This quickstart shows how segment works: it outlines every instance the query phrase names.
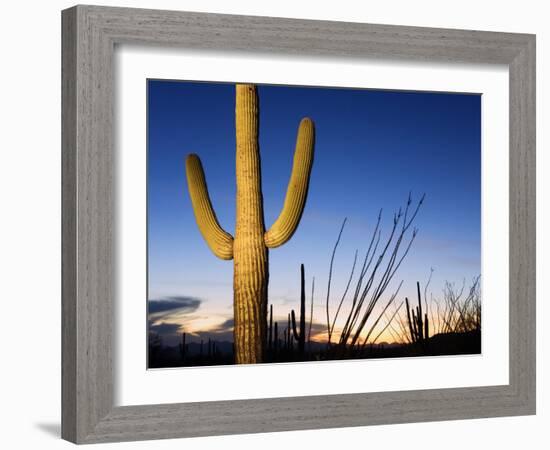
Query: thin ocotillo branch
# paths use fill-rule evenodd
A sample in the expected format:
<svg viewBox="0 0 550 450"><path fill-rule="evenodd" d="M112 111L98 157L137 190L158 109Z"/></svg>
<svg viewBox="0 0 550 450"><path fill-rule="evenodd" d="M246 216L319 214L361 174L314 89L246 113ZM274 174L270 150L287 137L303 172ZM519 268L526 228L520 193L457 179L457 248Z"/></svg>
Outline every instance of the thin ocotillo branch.
<svg viewBox="0 0 550 450"><path fill-rule="evenodd" d="M308 343L311 347L311 335L313 319L314 296L315 278L313 276L312 281L311 296L310 317L309 323L308 336L307 341L308 339Z"/></svg>
<svg viewBox="0 0 550 450"><path fill-rule="evenodd" d="M348 292L354 273L357 260L358 252L358 250L356 250L352 267L350 275L345 289L333 319L330 331L330 335L332 335L334 330L335 325L341 308L344 301Z"/></svg>
<svg viewBox="0 0 550 450"><path fill-rule="evenodd" d="M386 319L386 324L382 330L378 333L371 343L373 344L376 343L380 336L386 331L401 308L404 302L405 301L402 301L389 318L385 317ZM367 341L368 337L367 335L367 337L363 343L363 347ZM387 316L386 315L384 311L384 316ZM390 332L391 334L391 329Z"/></svg>
<svg viewBox="0 0 550 450"><path fill-rule="evenodd" d="M434 270L433 268L430 268L430 274L424 288L424 292L425 308L426 314L430 315L430 310L428 304L428 300L427 291L432 279L432 277Z"/></svg>
<svg viewBox="0 0 550 450"><path fill-rule="evenodd" d="M409 334L405 325L404 320L401 315L400 311L398 311L397 316L397 320L396 322L399 328L399 333L396 334L398 334L400 338L398 342L406 342L410 343L410 341Z"/></svg>
<svg viewBox="0 0 550 450"><path fill-rule="evenodd" d="M402 306L398 306L400 307L394 311L395 314L391 321L389 321L390 315L389 317L388 312L384 312L384 318L389 327L387 329L393 339L393 342L400 342L403 340L400 336L400 332L399 330L395 328L394 324L397 323L397 320L394 320L396 315L398 320L399 316L399 308Z"/></svg>
<svg viewBox="0 0 550 450"><path fill-rule="evenodd" d="M327 292L326 305L327 330L328 332L328 344L330 347L331 339L330 313L329 304L330 294L332 275L334 260L337 248L339 244L347 219L348 218L344 218L344 219L339 232L338 237L334 246L331 258L329 271Z"/></svg>
<svg viewBox="0 0 550 450"><path fill-rule="evenodd" d="M403 282L401 281L396 291L392 295L386 305L382 312L379 315L370 328L362 344L361 349L365 346L369 339L372 333L378 324L380 320L385 313L386 311L389 307L394 301L398 294ZM371 344L376 343L376 338L375 340L371 342ZM395 314L392 316L392 320L394 318ZM386 326L383 331L388 327Z"/></svg>
<svg viewBox="0 0 550 450"><path fill-rule="evenodd" d="M379 212L377 222L370 241L363 263L359 278L357 282L352 302L352 311L353 311L357 303L361 290L365 275L366 275L371 265L379 245L381 236L380 225L382 213L382 208ZM348 329L350 326L350 321L353 320L353 316L350 312L342 330L342 334L346 334ZM374 243L374 248L372 247Z"/></svg>

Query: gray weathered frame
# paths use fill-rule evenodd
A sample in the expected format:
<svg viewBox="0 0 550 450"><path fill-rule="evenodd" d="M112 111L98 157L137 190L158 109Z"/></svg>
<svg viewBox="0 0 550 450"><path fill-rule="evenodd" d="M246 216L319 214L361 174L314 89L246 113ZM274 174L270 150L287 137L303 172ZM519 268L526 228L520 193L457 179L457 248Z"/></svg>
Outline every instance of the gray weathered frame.
<svg viewBox="0 0 550 450"><path fill-rule="evenodd" d="M260 432L533 414L535 410L535 35L256 17L89 6L76 6L62 12L62 234L62 437L77 443L86 443ZM113 50L117 43L135 43L187 48L364 58L368 57L494 64L505 64L509 67L510 135L510 280L509 385L496 386L248 400L114 407L112 357L114 282L113 244L114 238L113 151Z"/></svg>

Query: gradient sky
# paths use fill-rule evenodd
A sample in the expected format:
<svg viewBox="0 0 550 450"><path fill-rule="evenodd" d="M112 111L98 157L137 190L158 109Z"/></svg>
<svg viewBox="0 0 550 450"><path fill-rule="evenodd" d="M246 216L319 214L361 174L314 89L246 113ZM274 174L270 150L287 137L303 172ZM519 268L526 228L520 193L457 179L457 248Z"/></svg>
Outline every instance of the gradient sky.
<svg viewBox="0 0 550 450"><path fill-rule="evenodd" d="M390 231L394 211L405 205L410 190L414 201L426 192L426 198L415 222L420 232L389 290L403 280L399 301L406 295L416 300L416 281L425 282L434 268L430 292L439 297L445 280L461 284L464 279L468 282L481 272L481 97L477 95L259 85L258 91L260 102L260 143L265 222L268 228L278 215L282 206L291 169L298 122L305 116L312 117L316 127L315 157L306 207L298 229L290 241L281 247L270 251L269 301L274 305L276 319L285 320L290 309L299 309L299 265L304 262L309 292L312 275L316 277L314 322L324 323L326 287L331 252L343 219L348 220L335 261L332 304L338 302L346 282L356 249L362 254L366 249L379 212L382 207L382 237ZM235 167L234 84L148 80L148 294L151 324L172 344L175 331L214 331L224 338L230 338L232 311L232 262L219 260L210 252L196 225L186 185L184 159L189 152L198 153L202 161L212 202L220 224L233 235L235 219Z"/></svg>

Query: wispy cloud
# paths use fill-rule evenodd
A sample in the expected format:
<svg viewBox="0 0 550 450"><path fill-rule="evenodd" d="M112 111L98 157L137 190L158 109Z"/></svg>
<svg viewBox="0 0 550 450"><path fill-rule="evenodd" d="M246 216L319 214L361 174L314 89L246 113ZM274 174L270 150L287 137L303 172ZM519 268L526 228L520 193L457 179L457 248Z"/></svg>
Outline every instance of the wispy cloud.
<svg viewBox="0 0 550 450"><path fill-rule="evenodd" d="M148 327L149 333L153 333L162 337L165 343L171 345L179 339L179 335L182 331L184 322L181 318L190 317L198 310L203 302L203 300L195 297L187 296L172 296L168 297L148 300Z"/></svg>
<svg viewBox="0 0 550 450"><path fill-rule="evenodd" d="M234 327L234 320L235 319L231 318L224 321L224 322L209 330L209 332L214 333L222 333L230 331L232 332Z"/></svg>
<svg viewBox="0 0 550 450"><path fill-rule="evenodd" d="M327 340L327 324L325 323L313 322L311 328L311 339L314 341L318 341L323 342ZM309 329L309 324L306 324L306 327L308 331Z"/></svg>
<svg viewBox="0 0 550 450"><path fill-rule="evenodd" d="M160 299L153 299L149 300L148 308L149 314L156 314L170 311L171 312L177 310L183 313L191 313L195 311L200 307L202 300L196 297L180 296L174 296Z"/></svg>
<svg viewBox="0 0 550 450"><path fill-rule="evenodd" d="M195 334L202 339L206 339L210 338L216 341L227 341L232 342L233 340L234 318L230 318L220 323L215 325L211 328L199 331Z"/></svg>
<svg viewBox="0 0 550 450"><path fill-rule="evenodd" d="M161 336L174 336L178 334L180 329L180 324L174 323L167 323L163 322L158 324L149 324L149 331L157 334Z"/></svg>
<svg viewBox="0 0 550 450"><path fill-rule="evenodd" d="M161 336L165 345L175 345L178 341L182 332L188 333L188 340L206 339L211 338L218 341L233 341L234 318L217 313L201 314L204 300L196 297L179 295L149 300L149 307L148 322L149 332Z"/></svg>

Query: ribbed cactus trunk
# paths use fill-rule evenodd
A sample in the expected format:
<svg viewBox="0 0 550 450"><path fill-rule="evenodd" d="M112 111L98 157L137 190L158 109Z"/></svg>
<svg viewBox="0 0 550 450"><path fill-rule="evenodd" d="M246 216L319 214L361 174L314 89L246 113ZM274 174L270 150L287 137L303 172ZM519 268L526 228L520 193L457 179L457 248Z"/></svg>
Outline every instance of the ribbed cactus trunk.
<svg viewBox="0 0 550 450"><path fill-rule="evenodd" d="M237 86L236 98L236 223L233 252L234 262L234 337L236 345L236 364L262 362L266 341L267 299L268 275L268 250L264 241L265 232L261 186L261 174L258 135L258 100L255 87L250 85Z"/></svg>

